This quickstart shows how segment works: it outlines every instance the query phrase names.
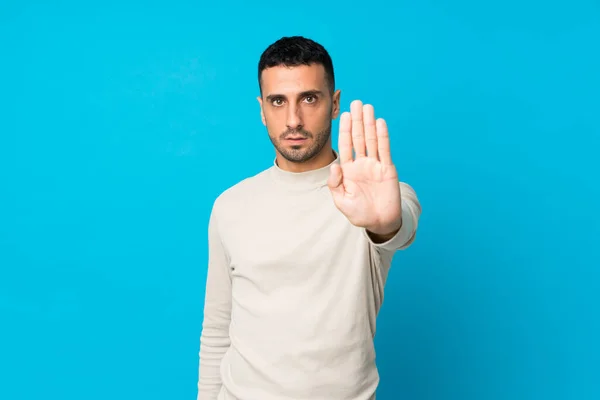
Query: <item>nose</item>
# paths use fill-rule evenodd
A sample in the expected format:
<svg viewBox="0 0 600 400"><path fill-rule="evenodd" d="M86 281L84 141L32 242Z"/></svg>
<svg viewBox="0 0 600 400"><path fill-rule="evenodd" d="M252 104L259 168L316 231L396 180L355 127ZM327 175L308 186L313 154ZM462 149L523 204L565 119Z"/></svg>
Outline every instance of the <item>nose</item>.
<svg viewBox="0 0 600 400"><path fill-rule="evenodd" d="M290 105L288 109L287 116L287 126L289 130L296 130L302 128L303 124L302 125L302 120L300 108L295 105Z"/></svg>

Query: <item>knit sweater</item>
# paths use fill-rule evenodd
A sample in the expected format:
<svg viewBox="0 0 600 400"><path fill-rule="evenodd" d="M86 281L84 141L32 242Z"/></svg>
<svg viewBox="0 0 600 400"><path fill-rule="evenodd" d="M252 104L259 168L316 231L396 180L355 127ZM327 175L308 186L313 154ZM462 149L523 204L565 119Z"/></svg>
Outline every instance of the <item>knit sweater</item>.
<svg viewBox="0 0 600 400"><path fill-rule="evenodd" d="M273 166L232 186L219 195L213 204L208 227L208 266L203 320L199 356L198 400L373 400L380 379L375 360L374 339L377 315L382 305L385 285L393 256L397 250L406 249L415 238L421 207L414 190L407 183L399 182L402 198L402 227L394 237L383 243L376 243L364 228L353 226L334 204L327 182L330 166L301 173L285 171L274 162Z"/></svg>

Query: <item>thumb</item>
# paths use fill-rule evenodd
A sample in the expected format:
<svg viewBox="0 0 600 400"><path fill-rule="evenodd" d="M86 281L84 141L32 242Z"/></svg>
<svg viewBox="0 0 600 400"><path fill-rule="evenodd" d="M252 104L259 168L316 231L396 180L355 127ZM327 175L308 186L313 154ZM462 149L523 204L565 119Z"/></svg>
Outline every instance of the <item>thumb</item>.
<svg viewBox="0 0 600 400"><path fill-rule="evenodd" d="M330 168L330 174L328 179L327 184L331 191L335 194L342 194L344 191L342 170L340 165L334 162Z"/></svg>

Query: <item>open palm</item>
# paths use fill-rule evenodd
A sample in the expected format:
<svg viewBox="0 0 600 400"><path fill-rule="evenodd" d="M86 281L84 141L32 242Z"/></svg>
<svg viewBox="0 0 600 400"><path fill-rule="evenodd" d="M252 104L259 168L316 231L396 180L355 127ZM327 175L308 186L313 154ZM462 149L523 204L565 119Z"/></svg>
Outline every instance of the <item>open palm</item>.
<svg viewBox="0 0 600 400"><path fill-rule="evenodd" d="M365 228L374 233L384 235L397 230L401 224L402 208L400 186L397 171L391 159L389 135L386 123L383 119L375 119L373 106L364 105L359 101L352 101L351 112L343 113L340 118L339 139L340 164L332 164L328 185L331 191L335 205L348 219L354 225Z"/></svg>

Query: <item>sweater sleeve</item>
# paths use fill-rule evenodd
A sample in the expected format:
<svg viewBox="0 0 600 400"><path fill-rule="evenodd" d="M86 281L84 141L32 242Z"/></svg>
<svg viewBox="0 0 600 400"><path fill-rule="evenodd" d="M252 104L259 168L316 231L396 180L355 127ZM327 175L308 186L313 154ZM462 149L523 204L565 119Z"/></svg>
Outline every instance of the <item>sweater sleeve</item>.
<svg viewBox="0 0 600 400"><path fill-rule="evenodd" d="M218 229L217 217L214 206L209 220L208 235L208 265L202 331L200 339L198 388L197 400L216 400L222 384L220 372L221 361L230 344L229 330L231 310L231 280L228 257L222 242Z"/></svg>
<svg viewBox="0 0 600 400"><path fill-rule="evenodd" d="M373 301L373 307L378 313L383 302L385 284L391 265L392 259L396 251L408 248L415 240L418 223L421 213L421 206L414 190L406 183L400 182L402 201L402 224L401 228L394 237L385 242L381 243L374 242L368 233L363 227L363 233L367 240L371 249L370 254L370 261L371 281L374 296ZM374 327L376 322L371 321Z"/></svg>

